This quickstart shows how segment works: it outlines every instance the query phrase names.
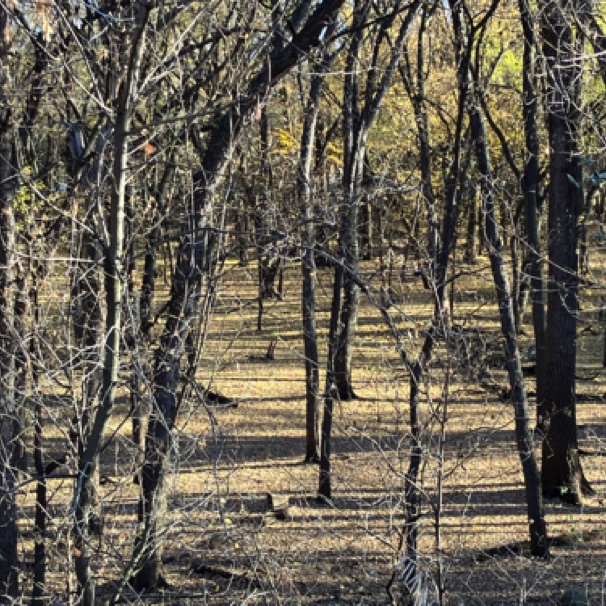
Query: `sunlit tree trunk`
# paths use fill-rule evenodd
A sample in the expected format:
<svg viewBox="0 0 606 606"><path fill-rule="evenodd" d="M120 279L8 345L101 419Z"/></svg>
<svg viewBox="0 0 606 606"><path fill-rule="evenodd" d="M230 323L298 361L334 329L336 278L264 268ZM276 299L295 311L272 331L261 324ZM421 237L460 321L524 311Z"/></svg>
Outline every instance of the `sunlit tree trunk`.
<svg viewBox="0 0 606 606"><path fill-rule="evenodd" d="M311 167L314 150L315 133L323 87L330 60L325 56L317 67L312 79L304 120L297 179L297 183L301 221L301 241L302 245L301 264L303 282L302 287L302 308L306 385L306 445L305 462L320 462L320 430L322 401L320 391L320 385L316 317L316 288L315 237Z"/></svg>

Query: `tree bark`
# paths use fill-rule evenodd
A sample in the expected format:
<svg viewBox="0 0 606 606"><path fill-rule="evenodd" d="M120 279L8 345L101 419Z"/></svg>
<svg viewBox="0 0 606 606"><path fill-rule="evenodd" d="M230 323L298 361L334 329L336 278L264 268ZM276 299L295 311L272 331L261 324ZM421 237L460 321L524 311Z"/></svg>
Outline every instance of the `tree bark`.
<svg viewBox="0 0 606 606"><path fill-rule="evenodd" d="M567 10L569 3L555 0L541 2L543 49L547 64L547 111L550 148L549 223L549 272L546 341L546 367L545 406L542 478L544 494L549 497L558 497L565 501L577 504L592 491L582 471L578 447L575 391L578 296L578 222L582 206L582 187L578 148L580 117L579 111L580 103L579 87L580 69L578 50L572 29L573 16Z"/></svg>
<svg viewBox="0 0 606 606"><path fill-rule="evenodd" d="M16 346L12 321L14 306L13 280L15 233L14 215L12 205L12 191L15 181L12 159L12 150L9 127L5 124L0 131L0 265L1 269L0 274L0 492L2 496L0 503L0 602L10 603L17 598L19 592L17 546L17 510L15 486L16 443L15 422L17 414L15 396L15 372ZM3 83L0 81L0 99L4 96ZM8 117L4 114L1 118L3 123ZM0 50L0 62L5 54ZM0 74L0 79L4 79L4 73ZM3 72L6 66L0 66Z"/></svg>
<svg viewBox="0 0 606 606"><path fill-rule="evenodd" d="M537 127L536 63L537 59L537 48L534 22L528 0L519 0L519 8L524 34L523 81L523 103L522 110L527 154L522 181L522 186L525 202L526 228L529 249L527 255L530 268L532 315L536 354L536 382L537 428L542 430L544 414L545 372L545 327L546 323L545 312L538 213L539 207L538 193L539 177L539 141Z"/></svg>
<svg viewBox="0 0 606 606"><path fill-rule="evenodd" d="M347 59L344 89L343 118L344 165L343 170L343 203L340 213L339 242L339 257L343 259L346 267L343 283L343 294L335 356L335 380L340 399L347 401L356 398L352 380L352 362L360 296L359 288L350 276L359 274L359 247L358 234L359 210L365 169L364 164L368 134L375 120L384 98L391 87L411 25L421 3L416 0L411 2L399 28L396 39L391 46L389 61L378 80L378 68L379 50L389 34L394 22L396 11L381 20L372 51L372 60L373 69L369 69L364 94L364 106L359 108L359 55L364 37L363 25L367 18L371 2L359 0L355 5L353 32Z"/></svg>
<svg viewBox="0 0 606 606"><path fill-rule="evenodd" d="M19 597L17 541L18 536L15 482L16 445L15 424L16 416L14 387L16 346L13 327L14 297L13 291L15 242L15 228L13 208L13 195L16 185L12 139L14 135L10 105L7 100L11 74L8 59L10 48L9 15L6 8L0 8L0 239L0 495L0 590L0 602L11 603Z"/></svg>
<svg viewBox="0 0 606 606"><path fill-rule="evenodd" d="M342 263L338 262L334 280L329 332L329 346L327 359L326 386L324 398L324 409L321 430L321 452L318 493L320 498L326 502L332 498L331 454L332 448L332 428L334 400L338 395L336 389L334 366L335 362L336 346L338 324L341 305L341 292L344 269Z"/></svg>
<svg viewBox="0 0 606 606"><path fill-rule="evenodd" d="M314 151L315 132L326 74L330 65L330 59L324 55L313 76L304 119L297 179L297 185L299 200L299 210L302 223L301 234L302 252L301 259L302 279L302 309L306 386L306 443L305 462L319 462L321 454L320 448L321 440L321 402L316 320L316 287L315 236L311 178L311 167Z"/></svg>
<svg viewBox="0 0 606 606"><path fill-rule="evenodd" d="M488 139L477 98L470 101L470 118L472 134L475 143L483 205L488 252L497 296L502 334L506 344L508 374L515 410L516 439L523 472L529 523L531 554L542 557L548 556L548 543L541 488L541 479L535 453L533 434L531 429L528 402L523 380L521 358L518 345L512 299L505 266L494 203L494 180L488 147Z"/></svg>
<svg viewBox="0 0 606 606"><path fill-rule="evenodd" d="M125 232L126 187L128 166L128 136L136 97L147 24L152 6L144 3L134 9L135 28L125 41L128 60L126 73L118 93L114 134L114 159L112 171L113 184L111 198L109 240L105 246L104 259L106 301L106 316L101 400L96 413L90 434L86 436L86 444L78 462L78 476L76 494L74 500L76 545L75 566L81 600L85 606L94 606L96 602L95 583L91 570L90 522L91 506L94 492L93 479L99 453L104 446L103 442L105 430L114 408L120 363L121 336L123 311L123 264Z"/></svg>

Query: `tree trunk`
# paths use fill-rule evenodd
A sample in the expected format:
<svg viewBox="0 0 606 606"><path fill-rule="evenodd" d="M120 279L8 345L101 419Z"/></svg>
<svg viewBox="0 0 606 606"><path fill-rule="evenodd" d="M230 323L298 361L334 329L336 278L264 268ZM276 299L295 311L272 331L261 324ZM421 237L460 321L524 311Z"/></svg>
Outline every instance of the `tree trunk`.
<svg viewBox="0 0 606 606"><path fill-rule="evenodd" d="M316 303L315 288L316 284L315 243L315 232L313 224L312 190L311 183L311 166L314 150L315 131L326 73L330 64L330 58L324 57L313 76L304 121L297 181L302 229L301 233L302 245L301 265L303 282L302 287L302 310L305 359L306 393L306 445L305 462L319 462L321 454L320 448L321 440L321 404L316 320Z"/></svg>
<svg viewBox="0 0 606 606"><path fill-rule="evenodd" d="M341 292L344 269L340 262L336 267L335 279L333 287L333 296L331 310L329 333L329 346L327 359L326 388L324 399L324 411L321 429L321 453L319 477L319 487L318 491L319 497L325 501L329 501L332 497L331 457L332 439L332 427L334 400L337 395L334 370L339 313L341 306Z"/></svg>
<svg viewBox="0 0 606 606"><path fill-rule="evenodd" d="M4 603L11 603L18 598L19 590L17 544L18 531L17 524L17 509L15 485L15 454L16 447L15 422L17 413L14 389L16 344L14 340L13 315L14 309L13 276L14 268L15 226L13 208L13 193L16 187L16 179L12 139L14 135L12 125L10 105L7 101L8 89L11 75L7 63L10 47L9 16L6 8L0 8L0 269L0 495L0 600Z"/></svg>
<svg viewBox="0 0 606 606"><path fill-rule="evenodd" d="M572 31L573 15L567 14L559 1L542 2L542 25L543 47L547 62L547 100L550 153L549 218L549 275L546 344L545 425L542 476L544 494L549 497L558 497L567 502L580 503L584 495L592 493L582 470L577 441L575 381L578 298L578 259L577 255L578 235L577 227L582 205L582 188L578 149L580 113L579 81L580 77L579 50Z"/></svg>
<svg viewBox="0 0 606 606"><path fill-rule="evenodd" d="M537 428L542 430L544 414L543 408L545 395L545 328L546 324L542 274L538 216L539 146L537 127L537 96L535 91L536 83L536 40L534 22L528 0L518 0L524 35L523 80L523 117L527 154L522 181L522 188L525 200L526 230L529 248L527 254L530 270L532 311L532 315L536 354L536 382Z"/></svg>
<svg viewBox="0 0 606 606"><path fill-rule="evenodd" d="M338 259L345 264L346 271L343 277L343 294L334 353L334 377L339 399L349 401L356 397L352 384L351 367L358 312L359 290L350 274L358 275L359 263L359 241L358 234L359 210L364 164L366 134L362 132L359 102L359 59L363 38L363 28L370 6L368 1L358 0L354 6L354 19L352 35L346 61L346 71L344 80L343 121L343 142L344 152L342 190L343 200L339 213L339 234ZM335 282L337 278L337 273L342 271L339 267L335 267Z"/></svg>
<svg viewBox="0 0 606 606"><path fill-rule="evenodd" d="M421 3L415 0L408 6L408 10L400 25L396 39L392 44L389 65L383 70L381 78L377 80L377 69L368 69L364 95L365 101L363 107L359 108L359 55L364 37L363 25L366 21L371 4L366 1L360 0L355 3L353 33L346 63L346 72L344 88L343 119L344 164L343 169L343 203L340 214L339 245L338 257L345 263L344 288L335 355L335 381L340 399L347 401L356 398L352 381L352 362L360 296L359 289L352 277L359 272L359 247L358 234L359 212L364 174L364 164L368 134L376 118L385 96L391 87L411 25ZM380 27L375 37L372 52L372 60L376 66L380 47L392 28L396 11L380 21Z"/></svg>
<svg viewBox="0 0 606 606"><path fill-rule="evenodd" d="M12 194L15 182L15 177L12 160L13 155L7 116L2 115L0 135L0 266L2 270L0 274L0 492L2 496L0 503L0 601L8 603L17 598L19 592L17 546L17 510L15 486L16 427L15 374L16 345L12 323L14 307L13 279L15 234ZM0 100L3 96L5 83L0 81ZM4 66L0 66L0 79L5 80ZM4 19L4 15L0 13L0 23Z"/></svg>
<svg viewBox="0 0 606 606"><path fill-rule="evenodd" d="M517 339L511 294L504 262L494 203L494 180L488 148L488 138L483 119L476 99L470 103L470 118L472 134L475 142L478 167L481 178L481 188L488 250L499 309L501 330L506 345L508 374L515 410L516 439L524 477L529 524L531 551L533 555L544 557L548 556L548 544L541 489L541 479L535 453L533 435L530 424L529 408L522 373L521 359Z"/></svg>
<svg viewBox="0 0 606 606"><path fill-rule="evenodd" d="M106 301L106 314L103 370L101 400L96 413L90 434L86 436L84 451L78 461L78 485L74 501L76 546L75 563L80 595L84 606L92 606L96 603L94 579L91 572L90 523L91 508L94 492L93 479L106 427L114 408L120 363L121 336L123 313L123 265L125 229L126 188L128 164L128 137L131 121L131 115L137 93L141 61L145 42L145 32L152 5L143 4L134 9L135 28L127 39L129 43L125 50L128 56L128 68L118 94L114 132L114 158L112 171L113 183L111 198L109 240L105 246L104 259Z"/></svg>

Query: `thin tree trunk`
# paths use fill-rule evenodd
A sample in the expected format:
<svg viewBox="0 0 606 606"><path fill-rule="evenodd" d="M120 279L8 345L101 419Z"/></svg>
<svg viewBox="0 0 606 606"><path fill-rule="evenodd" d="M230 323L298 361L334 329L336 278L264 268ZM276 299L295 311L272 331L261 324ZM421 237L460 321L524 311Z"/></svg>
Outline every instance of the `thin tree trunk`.
<svg viewBox="0 0 606 606"><path fill-rule="evenodd" d="M524 35L523 82L523 103L522 107L527 154L522 181L522 189L524 194L526 218L526 230L529 248L528 253L531 281L532 316L536 353L536 380L537 428L542 429L544 415L545 379L545 328L546 324L545 313L543 280L541 266L541 254L539 232L538 210L539 142L537 128L537 96L535 91L536 83L536 39L533 20L528 0L518 0Z"/></svg>
<svg viewBox="0 0 606 606"><path fill-rule="evenodd" d="M326 386L324 404L324 411L321 429L321 453L318 494L321 499L328 501L332 498L331 458L332 440L332 427L334 400L337 394L336 389L334 367L335 362L337 331L341 304L341 292L344 269L342 264L338 263L336 268L331 309L329 336L329 346L327 359Z"/></svg>
<svg viewBox="0 0 606 606"><path fill-rule="evenodd" d="M0 274L0 495L0 590L0 600L7 602L17 598L19 592L17 546L17 510L15 486L15 459L16 453L15 416L17 412L15 397L15 366L16 346L12 321L14 306L13 280L15 233L15 227L12 200L12 193L15 178L12 162L12 146L9 141L10 130L4 119L0 122L5 125L0 129L0 265L1 269ZM3 95L4 83L0 81L0 99ZM0 79L4 79L4 73L0 73ZM3 52L0 56L0 62L4 56ZM6 67L0 66L3 72ZM4 17L0 13L0 21Z"/></svg>
<svg viewBox="0 0 606 606"><path fill-rule="evenodd" d="M46 579L47 555L45 538L48 518L47 510L48 506L46 476L44 461L44 443L43 438L44 414L43 400L38 388L40 351L37 338L32 338L30 349L32 381L32 389L35 398L34 417L34 466L37 478L36 487L36 499L34 525L35 542L34 553L34 582L32 594L32 606L43 606L46 592ZM32 332L37 335L40 319L40 309L38 295L40 286L37 279L38 274L34 273L30 299L33 310L33 323Z"/></svg>
<svg viewBox="0 0 606 606"><path fill-rule="evenodd" d="M10 105L6 102L11 75L7 64L10 48L9 16L6 8L0 8L0 219L0 446L0 599L7 603L17 599L19 594L17 543L18 533L15 482L15 393L15 349L13 321L14 302L13 283L14 276L15 230L13 207L13 193L16 187L12 139L13 134Z"/></svg>
<svg viewBox="0 0 606 606"><path fill-rule="evenodd" d="M126 187L128 164L128 136L137 89L141 62L145 41L145 31L152 5L142 4L136 8L135 27L129 40L128 68L118 94L117 114L114 135L113 185L111 198L109 240L104 249L104 262L107 316L105 327L103 375L101 400L95 416L94 422L78 464L78 484L74 501L76 545L75 563L80 595L84 606L94 606L96 602L94 579L91 572L90 517L93 494L93 476L96 466L96 460L101 449L106 446L102 443L106 427L114 408L120 360L123 296L122 288L125 227Z"/></svg>
<svg viewBox="0 0 606 606"><path fill-rule="evenodd" d="M359 274L359 258L358 223L368 134L373 125L384 98L391 87L411 25L421 3L415 0L408 5L408 10L399 28L397 36L391 47L389 63L378 80L377 69L370 69L366 80L364 106L359 108L359 58L364 32L363 25L367 19L370 3L364 0L359 0L356 4L351 44L346 63L346 72L344 88L343 119L344 160L343 177L343 203L340 214L339 245L338 257L343 259L347 269L343 281L344 288L335 357L335 380L340 399L348 401L356 398L352 380L352 362L360 296L359 288L350 276ZM372 65L377 65L379 50L389 34L394 22L395 12L382 21L374 42Z"/></svg>
<svg viewBox="0 0 606 606"><path fill-rule="evenodd" d="M302 250L301 265L303 282L302 287L302 306L303 334L305 358L306 394L306 445L305 462L319 462L321 453L320 449L321 439L320 430L321 412L321 403L316 318L316 289L315 236L311 180L311 166L314 150L315 131L319 112L321 96L330 60L324 56L313 76L307 105L305 113L298 171L298 188L300 215L302 222Z"/></svg>
<svg viewBox="0 0 606 606"><path fill-rule="evenodd" d="M515 410L516 439L524 477L528 514L531 550L532 555L543 557L548 556L547 530L545 521L541 488L541 479L535 453L533 434L531 429L528 402L523 380L521 361L516 332L512 300L503 255L494 202L494 181L487 143L488 139L482 116L476 99L471 105L470 118L472 134L475 144L480 175L488 252L497 296L502 334L506 345L508 374Z"/></svg>
<svg viewBox="0 0 606 606"><path fill-rule="evenodd" d="M439 245L439 222L437 214L435 197L432 181L432 152L430 142L430 129L426 104L425 85L427 76L425 72L426 68L424 38L428 21L436 7L423 6L421 13L421 21L419 26L415 69L414 78L408 48L404 54L404 61L400 68L402 78L413 108L419 144L419 153L421 177L421 193L427 209L427 267L421 269L430 281L434 280L436 258Z"/></svg>

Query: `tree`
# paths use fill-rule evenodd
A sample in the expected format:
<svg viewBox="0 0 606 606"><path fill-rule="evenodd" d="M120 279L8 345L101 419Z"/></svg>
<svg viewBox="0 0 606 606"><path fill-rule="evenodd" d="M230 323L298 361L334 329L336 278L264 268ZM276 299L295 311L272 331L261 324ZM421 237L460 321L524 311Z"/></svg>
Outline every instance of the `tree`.
<svg viewBox="0 0 606 606"><path fill-rule="evenodd" d="M301 240L302 248L301 257L302 279L302 317L305 360L306 384L306 462L320 462L321 454L320 446L321 442L321 403L316 316L316 289L315 235L312 196L313 196L311 167L314 149L315 133L321 98L327 72L335 55L329 56L325 50L312 78L304 119L297 179L297 184L301 221Z"/></svg>
<svg viewBox="0 0 606 606"><path fill-rule="evenodd" d="M105 327L103 374L101 401L97 409L92 427L86 438L83 451L78 462L79 486L74 500L76 533L78 538L78 552L76 558L76 571L84 605L91 606L96 603L94 583L90 570L90 508L92 496L92 478L97 456L103 445L105 430L114 408L121 356L123 305L123 264L125 229L126 189L128 165L128 138L134 106L137 98L141 63L148 20L152 9L152 4L144 3L132 8L131 16L134 24L132 31L124 34L124 38L117 42L127 66L124 78L119 85L115 108L116 118L113 132L114 152L112 172L112 190L109 215L110 221L109 238L105 245L104 256L106 307L107 311Z"/></svg>
<svg viewBox="0 0 606 606"><path fill-rule="evenodd" d="M538 188L539 184L539 141L537 119L538 102L536 90L537 78L537 60L536 25L527 0L519 0L519 11L523 29L524 41L523 74L523 104L522 108L527 155L521 184L525 200L526 231L528 239L528 255L531 279L532 316L536 351L537 422L537 426L542 432L544 414L545 360L545 313L538 216L539 206Z"/></svg>
<svg viewBox="0 0 606 606"><path fill-rule="evenodd" d="M548 243L549 263L548 300L546 331L546 357L544 418L545 428L542 473L543 493L549 497L558 497L567 502L579 503L583 496L591 493L591 489L583 473L578 449L575 384L578 296L578 223L583 201L581 169L579 163L580 113L580 72L581 68L579 38L572 29L578 3L560 0L541 2L543 51L546 60L547 110L550 149L549 164L549 232Z"/></svg>
<svg viewBox="0 0 606 606"><path fill-rule="evenodd" d="M335 355L335 380L340 399L346 401L355 398L352 382L352 361L359 302L359 290L349 275L359 273L359 246L358 237L359 209L364 179L368 137L384 99L392 84L400 62L404 46L411 26L421 3L415 0L406 5L399 1L384 9L376 16L380 23L369 28L374 37L370 50L371 62L364 85L363 104L360 108L361 85L359 81L362 44L367 21L370 13L371 3L365 0L354 3L353 31L347 56L343 99L343 143L344 151L342 184L343 190L343 203L340 210L339 245L338 257L344 259L348 269L343 278L343 293ZM391 29L397 26L397 34L389 49L387 64L378 78L378 68L384 45L389 44ZM397 16L402 20L395 26Z"/></svg>
<svg viewBox="0 0 606 606"><path fill-rule="evenodd" d="M8 61L11 44L11 35L8 10L3 6L0 10L0 100L2 107L0 118L0 336L0 516L0 601L8 603L17 598L19 593L17 548L18 536L15 482L16 448L15 422L17 413L14 387L16 350L15 329L13 325L14 296L15 228L13 208L13 199L17 184L13 139L16 133L13 113L8 99L11 89L11 68Z"/></svg>
<svg viewBox="0 0 606 606"><path fill-rule="evenodd" d="M521 359L513 311L513 304L504 260L495 207L495 195L494 178L487 141L488 137L478 97L478 71L472 68L473 86L470 92L469 111L471 132L475 145L483 204L488 254L490 260L500 316L501 330L505 343L509 381L515 408L516 439L524 476L530 535L531 554L545 558L550 553L541 490L541 479L535 453L527 396L523 380ZM472 24L468 35L472 36L482 29L497 6L499 0L494 0L486 14L479 24ZM467 28L464 24L460 0L457 11L453 11L453 26L460 31Z"/></svg>
<svg viewBox="0 0 606 606"><path fill-rule="evenodd" d="M153 374L153 407L146 440L145 462L142 472L142 492L139 507L141 530L137 537L132 569L126 573L127 579L136 568L134 583L138 590L152 589L164 583L161 571L161 547L158 535L158 508L161 504L163 476L171 443L171 432L177 413L177 393L183 349L198 303L203 284L213 265L215 237L212 227L212 203L230 159L231 153L248 120L260 103L264 103L273 86L301 61L312 48L321 44L326 29L336 17L344 0L326 0L312 10L313 2L300 2L292 12L290 20L291 35L284 36L275 31L269 61L250 80L245 91L226 109L219 107L200 160L201 170L196 174L193 207L180 242L173 273L167 319L159 347L156 353Z"/></svg>

